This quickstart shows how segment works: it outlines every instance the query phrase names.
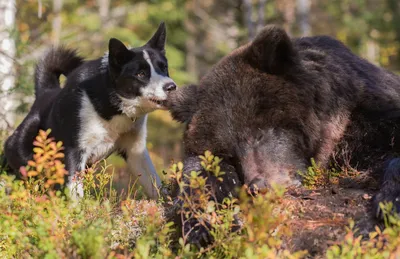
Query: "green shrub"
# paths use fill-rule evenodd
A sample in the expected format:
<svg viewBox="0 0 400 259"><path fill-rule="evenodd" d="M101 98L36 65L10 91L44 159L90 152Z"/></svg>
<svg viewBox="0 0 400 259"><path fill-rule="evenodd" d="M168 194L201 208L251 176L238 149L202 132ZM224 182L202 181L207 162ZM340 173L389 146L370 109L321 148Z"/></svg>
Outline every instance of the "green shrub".
<svg viewBox="0 0 400 259"><path fill-rule="evenodd" d="M327 252L327 259L344 258L374 258L378 259L383 258L400 258L400 218L398 214L393 212L393 206L392 202L387 204L380 204L385 220L385 229L382 231L379 227L375 226L375 231L370 233L367 239L363 239L362 235L357 235L357 229L354 228L354 223L352 220L347 230L347 234L342 242L329 248Z"/></svg>
<svg viewBox="0 0 400 259"><path fill-rule="evenodd" d="M167 184L179 188L183 193L177 197L182 203L184 209L181 213L183 222L194 218L209 229L214 241L210 246L199 249L189 245L186 232L179 236L180 231L165 217L165 206L170 206L173 200L169 196L158 202L135 199L135 195L118 196L112 185L113 171L105 164L98 164L80 173L84 186L84 197L78 202L70 202L68 191L62 193L58 188L63 182L66 172L61 162L62 155L62 143L55 143L49 136L50 131L41 131L35 142L34 158L21 172L24 177L23 181L15 180L11 176L1 175L0 202L0 258L200 258L303 258L307 251L292 252L287 249L287 242L292 235L289 223L291 211L282 204L283 189L277 186L267 192L253 197L243 188L240 192L240 198L228 197L220 204L213 202L206 177L215 177L221 181L224 174L219 165L221 159L207 152L201 157L203 169L209 174L205 176L196 171L184 176L182 163L173 164L167 174ZM351 225L343 242L330 247L327 253L327 258L396 258L400 252L400 221L397 215L391 214L392 208L390 204L382 207L385 216L387 228L382 231L377 228L367 241L356 235L355 225ZM313 174L318 177L320 171L312 169ZM192 193L183 192L189 185ZM232 231L233 226L239 230Z"/></svg>
<svg viewBox="0 0 400 259"><path fill-rule="evenodd" d="M303 172L299 171L298 173L302 178L302 182L304 186L310 189L320 186L324 186L331 183L336 183L339 176L339 172L338 172L334 169L330 169L330 170L323 168L319 163L318 165L312 157L311 160L311 166L309 166L305 172Z"/></svg>
<svg viewBox="0 0 400 259"><path fill-rule="evenodd" d="M182 194L179 198L181 200L183 209L181 213L183 223L194 218L202 225L209 229L214 241L209 247L203 248L199 251L188 245L187 238L190 230L179 239L180 249L178 254L182 257L189 255L196 256L203 256L207 258L302 258L307 253L302 251L291 253L283 247L284 238L289 238L291 234L288 223L290 212L280 205L284 190L278 187L264 194L259 194L255 197L249 196L247 191L243 187L239 200L232 197L224 199L222 203L218 204L211 199L212 195L206 181L211 175L221 182L223 173L220 169L220 158L213 155L208 151L203 156L200 156L202 168L210 175L201 177L200 172L193 172L189 175L182 175L183 164L179 163L172 166L169 177L176 180ZM239 226L235 225L235 217L243 221ZM239 227L238 231L232 232L232 227ZM190 194L186 192L189 186Z"/></svg>

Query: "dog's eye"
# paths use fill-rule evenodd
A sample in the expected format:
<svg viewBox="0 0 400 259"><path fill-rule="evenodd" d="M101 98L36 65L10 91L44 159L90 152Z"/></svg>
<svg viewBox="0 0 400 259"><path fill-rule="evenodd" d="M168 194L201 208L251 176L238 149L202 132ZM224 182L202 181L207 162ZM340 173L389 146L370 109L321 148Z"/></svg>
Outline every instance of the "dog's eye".
<svg viewBox="0 0 400 259"><path fill-rule="evenodd" d="M135 75L139 78L143 78L147 75L146 74L142 69L141 71L140 71Z"/></svg>
<svg viewBox="0 0 400 259"><path fill-rule="evenodd" d="M163 72L166 72L168 68L167 65L163 64L162 63L161 67L160 67Z"/></svg>

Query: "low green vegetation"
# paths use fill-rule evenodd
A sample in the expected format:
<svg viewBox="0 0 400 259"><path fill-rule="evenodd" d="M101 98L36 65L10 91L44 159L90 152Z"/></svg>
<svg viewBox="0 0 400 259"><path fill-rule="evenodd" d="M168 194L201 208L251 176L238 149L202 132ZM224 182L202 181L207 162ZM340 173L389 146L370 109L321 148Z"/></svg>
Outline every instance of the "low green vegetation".
<svg viewBox="0 0 400 259"><path fill-rule="evenodd" d="M342 242L329 248L327 252L327 259L342 258L374 258L378 259L382 258L399 258L400 254L400 217L392 213L393 209L392 204L380 204L384 215L386 228L382 231L379 227L375 227L375 231L370 233L368 237L364 239L361 235L357 234L357 230L354 226L354 222L352 221L347 229L347 233Z"/></svg>
<svg viewBox="0 0 400 259"><path fill-rule="evenodd" d="M299 171L298 173L302 178L302 182L304 186L310 189L320 186L324 186L333 183L337 182L337 180L339 176L339 172L334 169L326 169L317 164L313 158L311 160L311 166L308 167L306 171L302 172L303 171Z"/></svg>
<svg viewBox="0 0 400 259"><path fill-rule="evenodd" d="M99 164L88 169L81 175L84 185L84 197L78 201L69 198L68 192L63 193L58 189L64 182L65 171L64 166L60 161L63 157L61 142L56 143L48 136L50 132L41 131L35 142L34 157L25 168L21 169L23 180L16 180L5 174L1 174L0 203L0 258L304 258L308 251L290 251L287 244L291 236L290 220L292 212L289 207L282 206L284 189L277 187L266 193L251 197L243 189L239 199L231 197L218 204L210 199L211 194L205 177L194 171L189 175L183 175L183 163L173 164L167 173L166 186L174 186L182 191L190 187L194 193L189 196L184 192L176 198L183 204L182 222L195 218L201 224L208 226L214 241L211 246L199 249L188 244L186 232L181 237L180 232L167 216L166 211L172 207L172 198L168 197L156 202L136 198L134 186L125 195L118 195L112 185L113 171L105 164ZM351 224L342 243L332 246L327 252L327 258L395 258L400 255L400 220L398 216L391 214L391 206L382 206L386 216L387 228L382 231L378 229L367 239L362 239ZM209 175L220 179L223 174L219 166L220 159L207 151L201 158L203 167Z"/></svg>

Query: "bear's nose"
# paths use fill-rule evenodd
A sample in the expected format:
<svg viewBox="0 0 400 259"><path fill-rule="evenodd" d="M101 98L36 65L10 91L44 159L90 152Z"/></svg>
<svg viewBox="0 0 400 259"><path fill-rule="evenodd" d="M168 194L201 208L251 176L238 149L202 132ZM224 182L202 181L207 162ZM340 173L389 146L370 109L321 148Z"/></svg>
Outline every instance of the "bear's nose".
<svg viewBox="0 0 400 259"><path fill-rule="evenodd" d="M163 87L163 90L167 92L170 92L176 90L177 87L175 83L171 82L170 83L166 83Z"/></svg>

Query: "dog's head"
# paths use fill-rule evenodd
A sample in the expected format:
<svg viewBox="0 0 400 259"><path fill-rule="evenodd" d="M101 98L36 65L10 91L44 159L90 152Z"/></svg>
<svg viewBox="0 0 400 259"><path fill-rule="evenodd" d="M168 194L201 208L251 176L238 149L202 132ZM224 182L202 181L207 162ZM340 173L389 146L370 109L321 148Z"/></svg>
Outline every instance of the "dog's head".
<svg viewBox="0 0 400 259"><path fill-rule="evenodd" d="M168 68L168 63L165 54L166 31L165 24L161 23L158 29L151 39L142 47L128 49L122 42L114 38L110 39L109 44L108 64L110 72L120 104L121 111L129 116L134 116L140 113L145 113L150 112L156 109L165 109L165 103L168 97L168 94L176 89L176 85L173 80L169 77Z"/></svg>

